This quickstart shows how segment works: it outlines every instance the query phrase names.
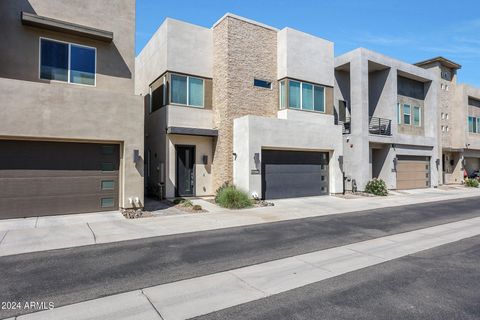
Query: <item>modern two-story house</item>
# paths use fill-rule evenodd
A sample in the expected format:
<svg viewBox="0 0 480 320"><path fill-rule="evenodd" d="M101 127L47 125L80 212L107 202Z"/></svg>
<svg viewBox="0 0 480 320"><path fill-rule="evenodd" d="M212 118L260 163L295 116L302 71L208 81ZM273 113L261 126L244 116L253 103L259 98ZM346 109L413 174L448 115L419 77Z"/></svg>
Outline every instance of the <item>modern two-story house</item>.
<svg viewBox="0 0 480 320"><path fill-rule="evenodd" d="M0 120L0 219L18 217L104 211L143 206L143 103L141 98L134 95L134 57L135 1L124 0L91 1L73 0L69 1L53 0L5 0L0 2Z"/></svg>
<svg viewBox="0 0 480 320"><path fill-rule="evenodd" d="M164 22L136 59L136 93L143 95L146 107L145 126L146 182L148 191L168 197L213 195L218 187L227 182L233 183L254 197L269 199L318 195L341 192L343 185L342 126L336 124L334 113L334 60L333 43L290 28L280 30L264 24L231 14L227 14L210 28L206 28L171 19Z"/></svg>
<svg viewBox="0 0 480 320"><path fill-rule="evenodd" d="M436 187L439 183L439 176L441 152L438 147L437 118L437 79L432 71L361 48L335 58L335 101L339 122L344 124L343 136L344 144L344 170L348 189L364 190L367 182L373 178L379 178L385 181L389 189L406 189Z"/></svg>

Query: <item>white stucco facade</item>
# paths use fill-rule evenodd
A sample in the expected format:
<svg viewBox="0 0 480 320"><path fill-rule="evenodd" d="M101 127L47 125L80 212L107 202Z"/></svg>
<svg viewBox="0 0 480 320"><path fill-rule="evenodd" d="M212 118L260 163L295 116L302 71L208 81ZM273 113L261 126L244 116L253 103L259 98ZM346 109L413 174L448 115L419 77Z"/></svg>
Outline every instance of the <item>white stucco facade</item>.
<svg viewBox="0 0 480 320"><path fill-rule="evenodd" d="M343 191L343 179L341 166L342 160L342 137L341 126L335 125L333 116L302 111L290 110L281 110L277 119L257 116L245 116L234 120L234 153L237 157L234 161L234 184L239 188L249 193L261 196L262 192L262 179L261 172L251 173L261 169L261 155L260 162L255 163L255 153L261 154L262 149L275 150L320 151L329 153L329 183L330 193L339 193ZM288 188L288 181L285 186Z"/></svg>

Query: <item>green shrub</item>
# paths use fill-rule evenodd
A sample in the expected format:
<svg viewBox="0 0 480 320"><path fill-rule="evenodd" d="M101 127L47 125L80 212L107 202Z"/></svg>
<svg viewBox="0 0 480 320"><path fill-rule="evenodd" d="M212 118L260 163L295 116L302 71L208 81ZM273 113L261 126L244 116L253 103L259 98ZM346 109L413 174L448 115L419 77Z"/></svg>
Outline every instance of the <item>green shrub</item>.
<svg viewBox="0 0 480 320"><path fill-rule="evenodd" d="M216 191L215 202L222 207L232 209L239 209L251 207L253 203L248 194L238 189L234 186L226 183Z"/></svg>
<svg viewBox="0 0 480 320"><path fill-rule="evenodd" d="M192 208L194 211L201 211L202 210L202 206L200 205L193 205Z"/></svg>
<svg viewBox="0 0 480 320"><path fill-rule="evenodd" d="M375 178L368 182L365 188L365 192L379 196L387 196L388 194L388 190L386 184L383 180Z"/></svg>
<svg viewBox="0 0 480 320"><path fill-rule="evenodd" d="M477 188L479 187L479 181L476 179L468 179L468 177L465 181L465 185L468 187L472 187Z"/></svg>

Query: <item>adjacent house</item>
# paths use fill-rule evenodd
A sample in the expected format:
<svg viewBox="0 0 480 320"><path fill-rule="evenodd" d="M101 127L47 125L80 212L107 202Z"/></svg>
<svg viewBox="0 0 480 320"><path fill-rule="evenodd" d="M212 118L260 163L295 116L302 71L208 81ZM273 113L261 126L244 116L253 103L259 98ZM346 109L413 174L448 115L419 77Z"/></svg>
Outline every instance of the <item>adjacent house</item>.
<svg viewBox="0 0 480 320"><path fill-rule="evenodd" d="M464 84L457 84L457 70L462 67L458 64L442 57L437 57L415 64L424 68L433 70L439 80L439 113L438 118L439 124L439 135L441 138L443 183L448 184L457 184L462 182L464 178L464 171L469 176L471 176L480 169L480 89Z"/></svg>
<svg viewBox="0 0 480 320"><path fill-rule="evenodd" d="M2 0L0 4L2 34L0 44L0 219L6 218L116 210L143 205L143 104L141 98L134 95L134 61L135 1L125 0L92 1L70 0Z"/></svg>
<svg viewBox="0 0 480 320"><path fill-rule="evenodd" d="M438 93L437 79L433 72L365 49L360 48L335 58L335 103L340 123L344 123L343 138L344 168L347 189L364 190L367 182L373 178L383 179L389 189L406 189L436 187L439 183L439 170L441 170L441 150L438 146L437 113L438 105L437 97Z"/></svg>
<svg viewBox="0 0 480 320"><path fill-rule="evenodd" d="M216 189L225 183L233 183L254 197L269 199L318 195L343 192L342 162L342 126L336 123L334 113L334 47L332 42L289 28L280 30L233 14L226 14L210 29L167 18L136 59L136 93L145 96L146 113L145 117L146 179L148 192L168 197L213 195Z"/></svg>

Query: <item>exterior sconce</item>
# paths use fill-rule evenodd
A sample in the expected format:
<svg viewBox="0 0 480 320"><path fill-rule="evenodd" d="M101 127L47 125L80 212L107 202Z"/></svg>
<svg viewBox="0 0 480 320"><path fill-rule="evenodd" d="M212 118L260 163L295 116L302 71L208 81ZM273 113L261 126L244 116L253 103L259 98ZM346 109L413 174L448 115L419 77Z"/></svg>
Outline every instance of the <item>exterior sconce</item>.
<svg viewBox="0 0 480 320"><path fill-rule="evenodd" d="M398 159L395 157L393 160L393 170L391 171L396 172L397 170L397 165Z"/></svg>
<svg viewBox="0 0 480 320"><path fill-rule="evenodd" d="M437 158L435 162L437 167L437 169L440 165L440 159Z"/></svg>
<svg viewBox="0 0 480 320"><path fill-rule="evenodd" d="M208 163L208 156L207 155L203 155L202 157L202 161L204 165L207 165Z"/></svg>

